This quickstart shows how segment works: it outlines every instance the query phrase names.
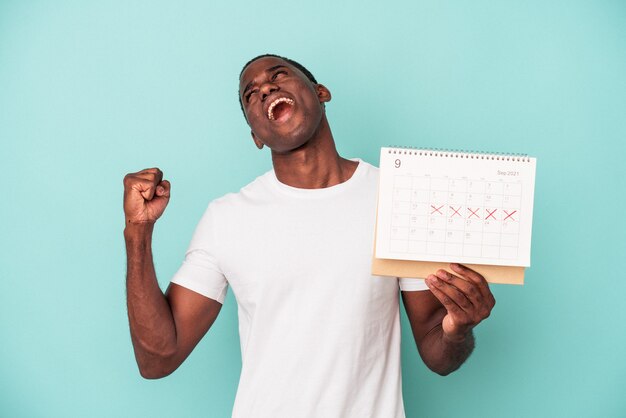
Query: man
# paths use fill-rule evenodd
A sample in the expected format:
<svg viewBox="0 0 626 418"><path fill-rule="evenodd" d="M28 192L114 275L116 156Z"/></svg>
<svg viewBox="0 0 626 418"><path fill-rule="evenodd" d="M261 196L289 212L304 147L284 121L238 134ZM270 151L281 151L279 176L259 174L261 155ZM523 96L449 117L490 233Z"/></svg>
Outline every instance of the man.
<svg viewBox="0 0 626 418"><path fill-rule="evenodd" d="M425 365L443 376L459 368L473 349L472 328L489 315L495 301L482 275L460 265L450 264L451 272L440 270L422 280L371 276L370 269L373 241L378 169L360 160L347 160L338 155L324 108L332 94L297 62L273 55L257 57L245 65L240 76L239 98L256 147L270 147L274 168L238 192L213 201L198 224L184 261L164 295L157 284L152 260L151 239L154 224L166 207L170 194L170 184L156 167L127 175L124 182L125 236L128 260L127 289L131 336L140 373L147 378L160 378L173 372L186 358L217 317L229 285L238 301L242 358L242 371L233 413L233 417L405 417L401 389L399 301L399 287L417 346Z"/></svg>

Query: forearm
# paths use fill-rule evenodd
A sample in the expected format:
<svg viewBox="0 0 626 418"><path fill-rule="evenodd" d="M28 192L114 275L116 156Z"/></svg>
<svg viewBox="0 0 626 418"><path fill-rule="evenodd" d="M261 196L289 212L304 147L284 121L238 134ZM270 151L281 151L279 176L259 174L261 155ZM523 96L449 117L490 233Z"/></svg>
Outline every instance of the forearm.
<svg viewBox="0 0 626 418"><path fill-rule="evenodd" d="M422 340L418 347L421 356L425 364L433 371L443 376L447 375L458 369L470 355L474 348L474 336L471 330L462 338L451 340L444 333L440 323L430 331Z"/></svg>
<svg viewBox="0 0 626 418"><path fill-rule="evenodd" d="M151 248L152 234L154 224L150 223L143 224L128 224L124 232L127 254L127 278L126 282L127 296L127 305L131 336L138 365L142 374L146 377L158 377L169 372L168 368L164 363L176 353L176 329L170 307L158 284L154 268Z"/></svg>

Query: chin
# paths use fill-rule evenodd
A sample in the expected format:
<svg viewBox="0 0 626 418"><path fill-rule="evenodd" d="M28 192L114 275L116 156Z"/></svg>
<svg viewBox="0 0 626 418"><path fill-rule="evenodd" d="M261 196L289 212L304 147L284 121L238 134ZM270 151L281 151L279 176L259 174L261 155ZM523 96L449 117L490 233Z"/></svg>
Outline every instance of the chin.
<svg viewBox="0 0 626 418"><path fill-rule="evenodd" d="M265 145L269 147L273 152L284 153L294 151L307 145L314 136L315 130L307 129L309 130L297 129L285 135L277 135L269 141L264 141Z"/></svg>
<svg viewBox="0 0 626 418"><path fill-rule="evenodd" d="M309 141L281 141L280 144L267 145L274 152L283 154L289 153L297 150L306 146Z"/></svg>
<svg viewBox="0 0 626 418"><path fill-rule="evenodd" d="M261 141L274 152L281 153L286 153L294 151L305 146L310 142L312 138L315 138L322 125L321 120L323 115L302 115L289 121L284 125L276 128L277 129L267 133L268 140Z"/></svg>

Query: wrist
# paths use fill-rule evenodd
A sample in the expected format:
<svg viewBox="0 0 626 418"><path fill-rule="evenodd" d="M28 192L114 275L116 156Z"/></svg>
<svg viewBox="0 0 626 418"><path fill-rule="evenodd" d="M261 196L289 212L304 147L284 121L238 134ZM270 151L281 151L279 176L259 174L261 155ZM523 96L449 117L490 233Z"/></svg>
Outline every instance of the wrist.
<svg viewBox="0 0 626 418"><path fill-rule="evenodd" d="M151 237L152 233L154 229L154 222L132 222L127 219L124 231L124 235L125 239L130 240L137 238Z"/></svg>

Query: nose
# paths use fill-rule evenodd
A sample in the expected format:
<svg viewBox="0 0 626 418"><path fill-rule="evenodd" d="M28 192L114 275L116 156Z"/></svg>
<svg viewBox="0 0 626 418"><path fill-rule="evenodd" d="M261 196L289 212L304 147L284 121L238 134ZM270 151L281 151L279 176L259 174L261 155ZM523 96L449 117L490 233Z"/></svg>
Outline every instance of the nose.
<svg viewBox="0 0 626 418"><path fill-rule="evenodd" d="M261 96L261 100L263 101L272 93L279 90L278 86L270 82L267 82L260 86L259 93L260 91Z"/></svg>

